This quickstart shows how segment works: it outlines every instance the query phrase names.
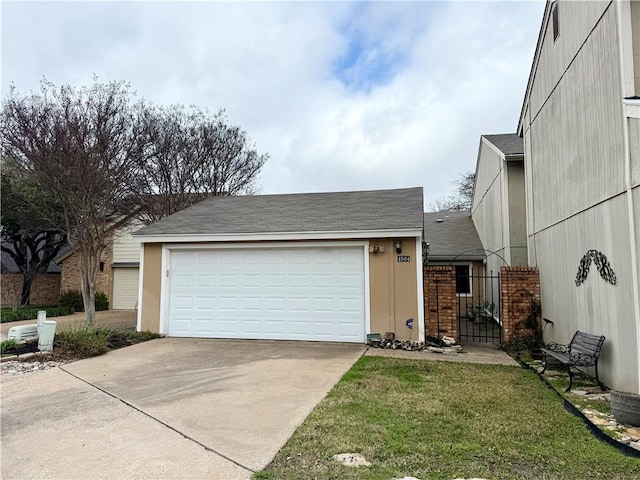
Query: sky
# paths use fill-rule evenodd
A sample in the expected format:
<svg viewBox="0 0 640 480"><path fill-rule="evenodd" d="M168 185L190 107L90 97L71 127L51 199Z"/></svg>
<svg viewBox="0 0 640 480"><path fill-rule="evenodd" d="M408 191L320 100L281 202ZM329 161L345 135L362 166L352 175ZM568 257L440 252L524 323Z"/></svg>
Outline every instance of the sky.
<svg viewBox="0 0 640 480"><path fill-rule="evenodd" d="M382 189L423 186L426 210L455 189L455 182L463 172L475 170L480 134L515 133L543 13L544 1L243 2L183 1L39 2L1 0L1 91L3 99L12 83L22 95L38 89L43 76L55 84L88 85L96 75L100 81L128 80L138 96L159 105L180 104L197 106L213 113L225 108L229 123L242 126L259 152L270 156L259 177L259 193L268 194Z"/></svg>

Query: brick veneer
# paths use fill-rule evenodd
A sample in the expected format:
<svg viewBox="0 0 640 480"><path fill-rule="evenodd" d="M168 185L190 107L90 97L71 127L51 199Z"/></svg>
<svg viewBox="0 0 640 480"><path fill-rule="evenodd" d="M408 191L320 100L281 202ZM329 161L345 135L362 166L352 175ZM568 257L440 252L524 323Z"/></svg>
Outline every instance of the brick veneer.
<svg viewBox="0 0 640 480"><path fill-rule="evenodd" d="M517 266L513 267L501 267L501 285L502 307L503 335L503 341L507 341L515 337L533 332L523 325L530 312L531 304L532 300L540 301L540 290L539 271L537 267Z"/></svg>
<svg viewBox="0 0 640 480"><path fill-rule="evenodd" d="M46 274L37 274L32 284L31 291L30 303L34 305L56 305L59 299L61 274L57 273L50 273ZM5 273L0 276L1 296L0 303L3 305L18 305L20 302L23 280L22 274L16 273Z"/></svg>
<svg viewBox="0 0 640 480"><path fill-rule="evenodd" d="M455 268L451 266L427 266L424 270L425 319L425 330L427 335L439 337L445 335L450 336L457 339L458 332L457 323L457 301L455 275Z"/></svg>
<svg viewBox="0 0 640 480"><path fill-rule="evenodd" d="M73 253L64 259L60 266L61 270L60 291L75 290L81 290L80 269L80 255ZM98 273L96 288L96 293L100 292L106 294L109 299L109 303L111 306L111 285L112 271L111 267L113 255L113 242L109 241L101 257L101 261L104 262L104 270Z"/></svg>

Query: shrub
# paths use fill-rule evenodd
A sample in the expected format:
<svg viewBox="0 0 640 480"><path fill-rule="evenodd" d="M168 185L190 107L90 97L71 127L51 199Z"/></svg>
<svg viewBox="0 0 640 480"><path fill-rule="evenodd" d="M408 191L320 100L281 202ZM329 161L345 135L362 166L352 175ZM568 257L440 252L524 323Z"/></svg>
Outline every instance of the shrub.
<svg viewBox="0 0 640 480"><path fill-rule="evenodd" d="M0 353L4 354L13 350L17 347L18 344L16 340L12 339L8 339L3 341L0 343Z"/></svg>
<svg viewBox="0 0 640 480"><path fill-rule="evenodd" d="M62 307L72 308L75 312L79 312L84 311L84 306L81 292L78 290L68 290L61 293L59 304Z"/></svg>
<svg viewBox="0 0 640 480"><path fill-rule="evenodd" d="M101 292L97 292L95 298L95 307L96 311L101 311L108 310L108 305L109 307L107 295Z"/></svg>
<svg viewBox="0 0 640 480"><path fill-rule="evenodd" d="M79 290L68 290L61 293L59 304L61 306L73 308L75 312L80 312L84 311L84 306L82 294ZM108 299L105 293L97 292L95 298L95 307L96 311L108 310Z"/></svg>
<svg viewBox="0 0 640 480"><path fill-rule="evenodd" d="M161 335L147 331L143 332L136 332L134 328L128 329L113 329L106 327L95 326L93 327L83 327L63 328L56 335L54 346L55 353L63 357L78 359L101 355L108 351L128 346L161 337Z"/></svg>
<svg viewBox="0 0 640 480"><path fill-rule="evenodd" d="M11 309L4 309L0 310L0 323L37 319L37 312L41 310L45 310L47 314L47 317L53 317L69 315L75 312L74 310L68 307L59 307L55 306L53 307L47 306L43 307L33 306L28 306L24 307L21 307L15 311Z"/></svg>
<svg viewBox="0 0 640 480"><path fill-rule="evenodd" d="M55 335L54 349L56 353L64 357L75 358L85 358L102 355L109 350L108 344L110 331L104 328L82 327L69 327L60 329Z"/></svg>
<svg viewBox="0 0 640 480"><path fill-rule="evenodd" d="M501 348L509 353L519 353L525 351L529 351L538 350L544 346L544 343L540 332L536 332L534 333L521 335L510 340L502 343Z"/></svg>

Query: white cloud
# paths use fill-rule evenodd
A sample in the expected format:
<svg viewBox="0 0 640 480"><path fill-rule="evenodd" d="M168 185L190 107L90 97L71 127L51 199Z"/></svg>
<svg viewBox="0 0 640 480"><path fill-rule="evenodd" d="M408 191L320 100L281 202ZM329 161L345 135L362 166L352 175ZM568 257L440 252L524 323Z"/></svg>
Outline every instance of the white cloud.
<svg viewBox="0 0 640 480"><path fill-rule="evenodd" d="M102 80L128 79L139 94L159 104L179 103L192 104L215 111L226 107L229 119L245 128L260 150L272 155L261 176L262 192L269 193L425 186L426 203L447 194L458 174L474 168L480 134L515 131L542 12L543 3L508 2L268 3L153 3L50 3L3 3L2 8L2 88L13 81L22 93L36 87L42 75L57 83L87 84L95 72Z"/></svg>

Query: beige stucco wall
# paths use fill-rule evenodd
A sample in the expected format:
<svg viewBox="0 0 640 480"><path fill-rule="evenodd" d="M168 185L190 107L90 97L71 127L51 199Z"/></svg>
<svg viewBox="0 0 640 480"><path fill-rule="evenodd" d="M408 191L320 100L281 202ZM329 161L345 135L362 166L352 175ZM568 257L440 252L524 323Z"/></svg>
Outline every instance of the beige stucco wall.
<svg viewBox="0 0 640 480"><path fill-rule="evenodd" d="M416 256L416 243L416 238L402 238L402 255L410 255L410 262L398 262L394 246L394 239L379 239L370 241L371 245L377 244L385 248L384 253L369 253L369 271L371 332L383 334L388 331L393 331L399 339L408 339L410 331L404 324L408 318L414 318L414 328L410 338L418 341L418 327L419 323L417 263L422 259ZM162 273L162 244L145 244L144 249L142 280L143 295L141 307L141 329L159 332L161 279Z"/></svg>
<svg viewBox="0 0 640 480"><path fill-rule="evenodd" d="M141 271L142 281L141 331L148 330L155 333L159 333L159 323L161 307L160 302L162 267L162 244L145 244L144 248L143 271Z"/></svg>
<svg viewBox="0 0 640 480"><path fill-rule="evenodd" d="M402 256L407 255L411 258L410 262L398 262L394 246L394 239L375 239L370 241L371 245L384 246L385 252L376 254L369 253L370 283L370 293L371 333L377 333L394 332L399 339L409 339L410 333L412 340L418 340L418 309L416 265L416 261L421 262L421 258L416 258L416 245L415 238L402 238ZM406 327L405 323L408 318L414 318L414 327L412 332Z"/></svg>

